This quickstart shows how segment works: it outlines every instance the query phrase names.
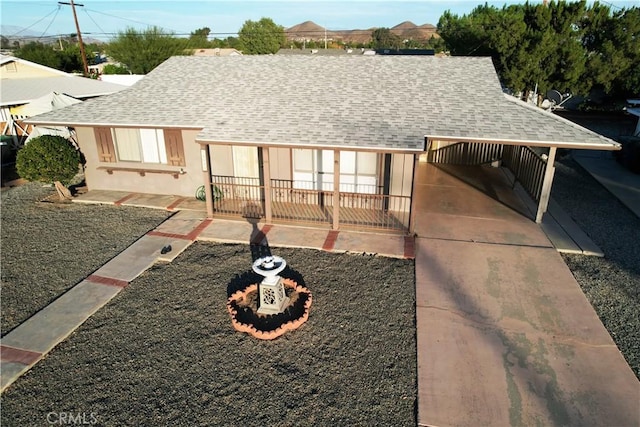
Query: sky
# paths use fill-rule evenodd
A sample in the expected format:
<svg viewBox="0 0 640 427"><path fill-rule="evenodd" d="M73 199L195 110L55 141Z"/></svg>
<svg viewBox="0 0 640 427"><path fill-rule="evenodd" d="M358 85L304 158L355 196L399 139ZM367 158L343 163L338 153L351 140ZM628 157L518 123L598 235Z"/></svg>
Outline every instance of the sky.
<svg viewBox="0 0 640 427"><path fill-rule="evenodd" d="M220 38L235 36L246 20L258 20L263 17L269 17L276 23L286 28L309 20L329 30L364 29L375 27L392 27L404 21L410 21L418 25L429 24L437 25L440 16L447 10L459 15L468 13L479 4L484 4L485 0L435 0L413 1L387 0L365 0L337 1L309 0L286 1L252 0L223 1L213 0L189 1L175 0L74 0L74 3L84 5L75 7L82 36L107 41L120 31L130 27L141 30L151 26L157 26L177 35L186 35L198 28L209 27L213 36ZM70 34L76 32L70 5L59 5L57 0L0 0L0 20L3 36L13 36L19 27L28 29L17 35L47 35ZM619 8L640 7L640 0L600 0L615 10ZM506 4L517 4L525 1L504 0L486 2L499 8ZM530 3L539 3L543 0L530 0Z"/></svg>

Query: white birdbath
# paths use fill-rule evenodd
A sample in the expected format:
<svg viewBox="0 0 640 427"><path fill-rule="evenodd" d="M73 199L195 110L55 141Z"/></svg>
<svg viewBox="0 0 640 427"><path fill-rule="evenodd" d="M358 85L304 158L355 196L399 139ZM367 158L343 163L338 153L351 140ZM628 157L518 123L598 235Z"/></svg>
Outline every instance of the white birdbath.
<svg viewBox="0 0 640 427"><path fill-rule="evenodd" d="M253 264L252 268L254 272L264 277L258 288L259 297L257 313L261 314L275 314L282 313L289 302L289 298L286 296L282 279L278 274L286 267L286 262L283 258L276 256L268 256L257 259Z"/></svg>

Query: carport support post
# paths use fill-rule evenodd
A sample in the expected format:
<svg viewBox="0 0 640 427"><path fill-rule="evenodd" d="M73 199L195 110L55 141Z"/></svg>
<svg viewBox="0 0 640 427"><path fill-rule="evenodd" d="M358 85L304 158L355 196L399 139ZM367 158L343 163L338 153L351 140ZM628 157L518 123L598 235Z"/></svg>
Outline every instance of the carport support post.
<svg viewBox="0 0 640 427"><path fill-rule="evenodd" d="M411 195L409 209L409 218L408 231L409 235L414 235L415 231L415 215L416 193L416 183L415 181L417 172L419 165L419 155L414 154L413 168L412 172L411 189Z"/></svg>
<svg viewBox="0 0 640 427"><path fill-rule="evenodd" d="M536 216L536 223L542 223L543 214L547 211L553 179L555 171L554 162L555 161L556 147L550 147L550 148L547 160L542 188Z"/></svg>
<svg viewBox="0 0 640 427"><path fill-rule="evenodd" d="M203 175L204 179L205 186L206 203L207 217L212 218L214 210L213 202L212 181L212 176L210 170L211 165L209 149L209 144L201 144L201 154Z"/></svg>
<svg viewBox="0 0 640 427"><path fill-rule="evenodd" d="M340 193L339 189L340 187L340 150L334 150L334 156L333 179L333 218L332 229L336 231L339 227L339 223Z"/></svg>
<svg viewBox="0 0 640 427"><path fill-rule="evenodd" d="M269 151L269 147L263 147L262 150L263 172L264 188L264 206L265 220L267 224L271 224L272 220L272 194L271 187L270 168Z"/></svg>

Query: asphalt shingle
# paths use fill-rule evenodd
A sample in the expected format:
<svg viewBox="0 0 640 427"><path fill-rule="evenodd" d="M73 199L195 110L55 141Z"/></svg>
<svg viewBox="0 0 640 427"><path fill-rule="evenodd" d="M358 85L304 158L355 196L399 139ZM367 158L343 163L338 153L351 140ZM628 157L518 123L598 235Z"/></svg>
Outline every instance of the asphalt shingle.
<svg viewBox="0 0 640 427"><path fill-rule="evenodd" d="M171 57L131 88L112 95L35 117L30 122L48 124L201 128L198 141L261 144L306 145L342 148L368 148L413 151L423 151L425 136L484 139L495 141L526 141L548 144L608 146L614 142L544 111L505 96L490 58L468 57L366 56L351 57L288 56L270 56L213 57Z"/></svg>

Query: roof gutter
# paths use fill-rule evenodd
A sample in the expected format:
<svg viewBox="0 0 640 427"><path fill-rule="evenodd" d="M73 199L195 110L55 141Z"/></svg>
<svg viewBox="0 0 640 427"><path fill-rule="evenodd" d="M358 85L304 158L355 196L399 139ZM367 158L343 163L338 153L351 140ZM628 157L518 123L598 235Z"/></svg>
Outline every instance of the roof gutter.
<svg viewBox="0 0 640 427"><path fill-rule="evenodd" d="M272 142L240 141L221 141L196 138L195 142L201 145L225 145L263 147L286 148L324 149L331 150L345 150L352 151L375 152L403 153L412 154L421 153L425 151L424 144L422 147L413 149L405 148L382 147L345 145L317 144L299 144Z"/></svg>
<svg viewBox="0 0 640 427"><path fill-rule="evenodd" d="M177 129L200 130L204 128L202 126L188 125L178 125L156 124L122 124L106 123L90 122L78 123L62 122L50 120L43 120L35 118L29 118L24 120L25 124L38 125L47 125L71 127L99 127L122 128L129 128L168 129Z"/></svg>
<svg viewBox="0 0 640 427"><path fill-rule="evenodd" d="M449 142L471 142L522 146L551 147L573 149L602 150L616 151L621 149L621 144L607 138L601 137L611 143L583 143L556 141L523 140L509 139L496 139L453 136L433 135L427 135L426 139L430 142L438 141Z"/></svg>

